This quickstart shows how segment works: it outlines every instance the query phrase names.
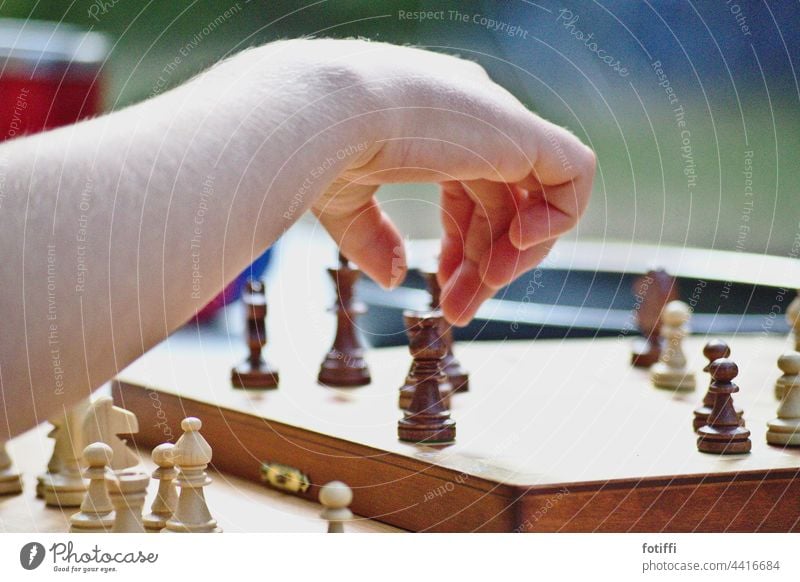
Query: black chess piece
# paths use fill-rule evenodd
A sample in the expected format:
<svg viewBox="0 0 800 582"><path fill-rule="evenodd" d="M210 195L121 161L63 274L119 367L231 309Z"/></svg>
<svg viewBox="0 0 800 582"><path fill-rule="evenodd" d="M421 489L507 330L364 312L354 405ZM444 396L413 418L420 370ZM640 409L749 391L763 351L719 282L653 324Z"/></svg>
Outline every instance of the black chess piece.
<svg viewBox="0 0 800 582"><path fill-rule="evenodd" d="M242 363L232 369L231 380L234 387L268 389L277 388L279 383L279 372L269 364L261 353L267 342L266 327L267 308L265 288L263 282L256 280L248 280L243 291L242 300L246 308L247 340L249 355Z"/></svg>
<svg viewBox="0 0 800 582"><path fill-rule="evenodd" d="M732 394L739 392L739 387L731 381L738 375L738 367L732 360L725 358L714 360L709 366L709 370L713 379L709 389L714 398L714 402L712 410L708 417L707 423L698 430L697 449L702 452L717 454L734 454L747 453L751 450L750 431L741 424L733 404Z"/></svg>
<svg viewBox="0 0 800 582"><path fill-rule="evenodd" d="M361 274L360 270L351 266L346 258L340 253L338 269L327 269L335 284L337 298L333 309L337 317L337 328L333 345L326 355L321 365L317 380L324 385L339 387L355 387L371 383L371 375L364 357L364 351L357 333L355 322L357 317L366 311L365 307L354 299L354 286Z"/></svg>
<svg viewBox="0 0 800 582"><path fill-rule="evenodd" d="M456 426L442 400L440 392L440 378L444 375L442 371L442 363L447 350L440 333L442 316L440 312L421 314L406 311L404 317L409 330L409 348L416 365L415 383L412 400L402 419L398 422L398 436L400 440L424 444L446 443L454 441L456 434Z"/></svg>
<svg viewBox="0 0 800 582"><path fill-rule="evenodd" d="M631 356L631 364L636 367L648 368L659 361L660 356L663 346L663 340L660 336L661 321L662 313L666 305L671 301L679 299L678 289L676 279L668 274L663 270L651 270L634 281L633 290L637 301L635 315L638 328L643 337L635 340Z"/></svg>
<svg viewBox="0 0 800 582"><path fill-rule="evenodd" d="M443 361L443 370L449 381L452 386L454 392L465 392L469 390L469 375L454 354L453 346L454 342L452 327L443 317L442 322L441 336L447 347L447 352ZM428 289L431 296L430 308L433 310L440 310L440 304L441 288L439 284L436 272L421 271L422 276L425 278Z"/></svg>
<svg viewBox="0 0 800 582"><path fill-rule="evenodd" d="M722 340L715 339L708 342L703 349L704 356L708 359L708 363L703 369L704 372L710 372L710 365L717 359L730 357L730 347ZM694 410L694 414L693 427L695 431L707 424L708 417L712 411L715 398L709 387L704 397L702 405Z"/></svg>

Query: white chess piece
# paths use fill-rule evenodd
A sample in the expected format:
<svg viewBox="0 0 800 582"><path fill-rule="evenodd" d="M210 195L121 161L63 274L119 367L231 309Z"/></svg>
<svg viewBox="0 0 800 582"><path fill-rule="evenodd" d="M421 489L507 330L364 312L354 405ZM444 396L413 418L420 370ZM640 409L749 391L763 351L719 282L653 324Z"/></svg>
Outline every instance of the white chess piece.
<svg viewBox="0 0 800 582"><path fill-rule="evenodd" d="M167 520L174 514L178 496L175 480L179 472L174 468L174 445L170 443L163 443L153 449L151 456L153 461L157 466L151 476L159 482L157 493L152 503L150 513L143 518L144 527L149 532L160 532L166 525Z"/></svg>
<svg viewBox="0 0 800 582"><path fill-rule="evenodd" d="M120 439L117 435L122 434L134 434L139 432L138 420L135 415L131 412L113 404L113 398L109 396L99 396L89 407L82 428L86 443L103 442L110 446L113 452L111 469L115 471L123 471L139 465L140 461L134 451L127 447L127 443L124 439Z"/></svg>
<svg viewBox="0 0 800 582"><path fill-rule="evenodd" d="M37 476L36 497L43 499L43 487L45 483L49 481L54 474L58 473L61 468L61 461L58 455L59 450L54 443L54 447L45 472ZM52 429L48 432L47 437L53 439L57 437L59 431L59 427L64 423L64 415L48 421L52 425Z"/></svg>
<svg viewBox="0 0 800 582"><path fill-rule="evenodd" d="M70 533L103 533L111 531L114 524L115 514L108 492L107 478L111 475L108 467L111 462L113 454L112 449L104 443L99 442L88 445L84 450L83 458L87 466L83 474L89 481L88 489L83 501L79 512L74 514L70 518Z"/></svg>
<svg viewBox="0 0 800 582"><path fill-rule="evenodd" d="M794 348L793 346L794 351L800 352L800 290L798 290L798 294L789 305L785 314L787 322L792 330Z"/></svg>
<svg viewBox="0 0 800 582"><path fill-rule="evenodd" d="M147 489L150 479L148 474L136 471L116 472L114 477L109 480L109 495L116 514L113 526L112 533L145 533L142 521L142 515Z"/></svg>
<svg viewBox="0 0 800 582"><path fill-rule="evenodd" d="M328 533L344 533L344 522L351 520L354 514L348 509L353 497L352 489L344 483L339 481L333 481L324 485L320 491L319 498L320 502L324 507L320 517L328 521Z"/></svg>
<svg viewBox="0 0 800 582"><path fill-rule="evenodd" d="M787 322L792 330L789 335L794 352L800 352L800 290L797 295L789 305L785 314ZM779 378L775 385L775 397L780 400L784 397L784 386Z"/></svg>
<svg viewBox="0 0 800 582"><path fill-rule="evenodd" d="M784 446L795 446L800 445L800 352L789 352L781 356L778 361L778 365L784 373L775 386L781 386L783 397L777 412L777 418L767 423L768 429L766 437L769 444Z"/></svg>
<svg viewBox="0 0 800 582"><path fill-rule="evenodd" d="M57 472L52 472L42 476L42 494L47 505L59 507L77 507L81 505L87 489L87 483L83 479L81 470L83 449L82 424L87 406L85 402L68 411L50 434L55 440L53 458L51 462L53 467L57 467Z"/></svg>
<svg viewBox="0 0 800 582"><path fill-rule="evenodd" d="M4 495L17 494L22 492L22 485L21 476L17 470L15 469L6 449L6 443L0 440L0 495Z"/></svg>
<svg viewBox="0 0 800 582"><path fill-rule="evenodd" d="M694 373L687 368L687 361L681 344L688 331L688 323L691 313L687 304L681 301L672 301L666 305L663 315L661 334L664 344L659 362L652 366L650 374L653 385L659 388L681 391L690 391L695 389L696 381Z"/></svg>
<svg viewBox="0 0 800 582"><path fill-rule="evenodd" d="M179 471L177 482L180 487L177 507L171 519L167 520L164 532L187 533L218 533L222 531L212 517L205 501L204 488L212 482L205 471L212 457L212 448L199 432L203 422L194 417L188 417L180 423L184 433L175 444L175 464Z"/></svg>

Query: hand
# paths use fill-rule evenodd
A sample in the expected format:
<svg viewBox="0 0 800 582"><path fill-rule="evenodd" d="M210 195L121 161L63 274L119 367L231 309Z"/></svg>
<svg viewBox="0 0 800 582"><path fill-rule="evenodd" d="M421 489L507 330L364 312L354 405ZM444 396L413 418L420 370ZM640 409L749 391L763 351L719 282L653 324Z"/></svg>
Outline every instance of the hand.
<svg viewBox="0 0 800 582"><path fill-rule="evenodd" d="M312 209L346 255L375 280L388 288L400 283L405 273L405 257L400 233L378 205L373 195L381 184L403 182L438 182L441 187L441 213L444 232L439 269L444 316L454 324L466 325L484 300L544 259L557 237L572 228L588 204L595 167L595 155L572 134L530 112L512 95L491 81L483 68L472 62L428 51L360 41L320 41L343 44L349 69L356 72L368 94L384 96L377 106L374 100L356 114L368 116L377 134L366 161L362 155L355 167L345 170Z"/></svg>

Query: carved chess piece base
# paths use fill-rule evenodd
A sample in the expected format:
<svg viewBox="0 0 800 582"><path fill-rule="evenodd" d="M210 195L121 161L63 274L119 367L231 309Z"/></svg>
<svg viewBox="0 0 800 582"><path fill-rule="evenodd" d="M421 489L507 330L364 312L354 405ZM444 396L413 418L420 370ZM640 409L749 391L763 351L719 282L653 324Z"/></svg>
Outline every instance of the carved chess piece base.
<svg viewBox="0 0 800 582"><path fill-rule="evenodd" d="M86 483L79 474L75 476L70 475L56 474L42 484L42 492L46 505L56 507L79 507L81 504L86 493L87 487Z"/></svg>
<svg viewBox="0 0 800 582"><path fill-rule="evenodd" d="M361 351L351 354L344 354L336 350L331 350L327 354L321 366L317 381L323 385L335 387L357 387L371 384L371 376Z"/></svg>
<svg viewBox="0 0 800 582"><path fill-rule="evenodd" d="M767 423L768 429L766 436L767 442L772 445L787 446L800 446L800 420L779 419L775 419Z"/></svg>
<svg viewBox="0 0 800 582"><path fill-rule="evenodd" d="M70 528L69 533L107 533L112 531L115 519L115 512L113 511L101 516L89 517L81 514L77 514L70 518Z"/></svg>
<svg viewBox="0 0 800 582"><path fill-rule="evenodd" d="M696 382L694 375L691 371L683 369L674 370L661 362L658 362L651 367L651 377L653 385L658 388L686 392L695 390Z"/></svg>
<svg viewBox="0 0 800 582"><path fill-rule="evenodd" d="M410 415L406 412L406 417L398 422L398 436L400 440L422 444L445 444L455 441L456 435L456 425L455 421L449 418L443 419L433 419L429 422L421 423L420 415L416 415L413 421L410 420Z"/></svg>
<svg viewBox="0 0 800 582"><path fill-rule="evenodd" d="M21 493L23 489L20 475L11 467L7 469L0 470L0 495L12 495Z"/></svg>
<svg viewBox="0 0 800 582"><path fill-rule="evenodd" d="M750 452L752 444L749 438L750 434L749 430L740 426L732 430L719 431L707 425L698 430L698 437L697 446L699 451L707 453L718 454L740 454Z"/></svg>
<svg viewBox="0 0 800 582"><path fill-rule="evenodd" d="M22 492L22 483L19 476L0 476L0 495L14 495Z"/></svg>
<svg viewBox="0 0 800 582"><path fill-rule="evenodd" d="M278 387L279 383L279 373L268 365L265 360L261 359L258 366L254 367L248 358L232 370L231 377L232 385L237 388L246 388L273 389Z"/></svg>

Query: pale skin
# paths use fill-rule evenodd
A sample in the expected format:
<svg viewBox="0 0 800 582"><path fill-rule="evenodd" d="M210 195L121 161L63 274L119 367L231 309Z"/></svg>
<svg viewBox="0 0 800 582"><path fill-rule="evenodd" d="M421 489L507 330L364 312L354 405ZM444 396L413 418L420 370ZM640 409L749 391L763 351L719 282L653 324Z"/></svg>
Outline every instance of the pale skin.
<svg viewBox="0 0 800 582"><path fill-rule="evenodd" d="M187 321L306 211L312 211L350 259L383 287L400 284L406 271L402 236L372 197L381 184L403 182L440 183L443 235L439 272L444 316L458 326L469 322L482 302L504 285L539 264L557 237L573 227L588 203L595 166L594 153L569 132L538 117L490 79L479 65L462 59L416 49L356 40L296 40L274 43L233 56L180 87L120 111L72 126L0 144L0 243L3 249L0 354L3 417L0 421L0 439L17 434L69 408Z"/></svg>

